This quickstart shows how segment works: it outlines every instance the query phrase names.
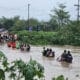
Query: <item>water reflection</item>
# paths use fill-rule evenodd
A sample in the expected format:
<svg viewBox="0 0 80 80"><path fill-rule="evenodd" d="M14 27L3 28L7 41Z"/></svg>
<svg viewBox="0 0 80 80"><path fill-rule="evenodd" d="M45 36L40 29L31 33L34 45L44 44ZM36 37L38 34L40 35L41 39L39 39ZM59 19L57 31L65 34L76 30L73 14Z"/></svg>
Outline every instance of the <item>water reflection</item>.
<svg viewBox="0 0 80 80"><path fill-rule="evenodd" d="M56 59L52 57L48 57L42 56L43 61L44 60L47 60L52 61Z"/></svg>
<svg viewBox="0 0 80 80"><path fill-rule="evenodd" d="M71 63L64 62L60 62L62 67L70 68L69 67L71 66Z"/></svg>

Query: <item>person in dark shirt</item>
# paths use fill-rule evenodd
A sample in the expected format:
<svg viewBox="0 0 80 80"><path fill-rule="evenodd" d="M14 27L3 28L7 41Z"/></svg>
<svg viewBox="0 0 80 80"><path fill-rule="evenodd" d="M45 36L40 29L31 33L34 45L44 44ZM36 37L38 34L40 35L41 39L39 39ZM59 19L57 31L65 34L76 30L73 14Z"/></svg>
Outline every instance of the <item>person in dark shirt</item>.
<svg viewBox="0 0 80 80"><path fill-rule="evenodd" d="M65 49L61 56L61 61L66 61L66 56L67 58L66 54L66 50Z"/></svg>
<svg viewBox="0 0 80 80"><path fill-rule="evenodd" d="M45 56L46 56L47 50L46 52L45 47L43 47L43 50L42 55Z"/></svg>
<svg viewBox="0 0 80 80"><path fill-rule="evenodd" d="M27 44L27 51L30 51L30 47L31 48L29 44Z"/></svg>
<svg viewBox="0 0 80 80"><path fill-rule="evenodd" d="M73 58L69 50L67 53L67 60L66 58L67 62L72 63Z"/></svg>

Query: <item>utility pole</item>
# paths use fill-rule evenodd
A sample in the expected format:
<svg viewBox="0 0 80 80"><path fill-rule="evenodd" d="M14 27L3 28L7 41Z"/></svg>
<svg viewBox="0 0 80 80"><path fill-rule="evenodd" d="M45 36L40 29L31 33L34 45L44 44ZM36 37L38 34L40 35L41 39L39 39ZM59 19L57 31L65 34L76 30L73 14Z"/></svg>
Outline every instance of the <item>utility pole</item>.
<svg viewBox="0 0 80 80"><path fill-rule="evenodd" d="M79 27L79 20L80 14L79 16L80 10L80 0L78 0L78 4L74 5L77 7L77 24Z"/></svg>
<svg viewBox="0 0 80 80"><path fill-rule="evenodd" d="M28 31L29 29L30 23L29 19L30 13L29 14L30 4L28 4Z"/></svg>

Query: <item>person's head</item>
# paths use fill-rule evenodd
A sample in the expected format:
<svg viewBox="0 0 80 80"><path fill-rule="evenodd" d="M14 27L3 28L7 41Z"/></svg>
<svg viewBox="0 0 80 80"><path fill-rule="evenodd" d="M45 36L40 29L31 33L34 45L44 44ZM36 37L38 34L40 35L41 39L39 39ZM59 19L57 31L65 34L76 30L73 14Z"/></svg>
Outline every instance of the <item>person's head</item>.
<svg viewBox="0 0 80 80"><path fill-rule="evenodd" d="M45 47L42 48L45 50Z"/></svg>
<svg viewBox="0 0 80 80"><path fill-rule="evenodd" d="M68 54L70 54L70 51L68 51Z"/></svg>
<svg viewBox="0 0 80 80"><path fill-rule="evenodd" d="M47 48L47 51L49 51L49 48Z"/></svg>
<svg viewBox="0 0 80 80"><path fill-rule="evenodd" d="M52 52L52 49L50 49L50 52Z"/></svg>
<svg viewBox="0 0 80 80"><path fill-rule="evenodd" d="M64 50L64 53L66 53L66 50Z"/></svg>

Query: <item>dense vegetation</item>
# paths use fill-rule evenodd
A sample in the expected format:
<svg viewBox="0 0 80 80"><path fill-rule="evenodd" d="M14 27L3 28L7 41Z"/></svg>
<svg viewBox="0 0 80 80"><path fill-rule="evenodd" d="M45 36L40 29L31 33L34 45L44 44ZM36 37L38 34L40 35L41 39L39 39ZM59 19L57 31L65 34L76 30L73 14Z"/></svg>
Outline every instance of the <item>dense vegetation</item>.
<svg viewBox="0 0 80 80"><path fill-rule="evenodd" d="M65 32L68 30L64 31L64 35L63 32L45 32L41 31L39 32L33 31L31 32L27 31L23 30L25 31L14 31L12 32L18 34L19 40L25 43L27 43L35 45L57 45L55 44L60 45L66 45L64 44L71 45L80 45L80 34L75 33L75 34L70 33L68 32L69 33Z"/></svg>
<svg viewBox="0 0 80 80"><path fill-rule="evenodd" d="M3 52L0 51L0 66L1 64L0 71L0 80L6 80L6 75L7 73L7 77L14 80L22 80L20 79L29 80L39 80L37 79L42 80L44 77L44 68L45 67L41 66L42 65L37 62L37 61L30 59L29 63L28 61L27 63L21 60L17 60L12 62L9 62L5 55L4 56Z"/></svg>
<svg viewBox="0 0 80 80"><path fill-rule="evenodd" d="M19 37L20 40L31 44L37 44L41 45L44 44L42 45L46 44L51 45L55 44L64 45L66 44L71 45L80 45L80 21L75 20L71 20L70 17L69 12L65 10L66 8L67 7L63 4L59 4L59 7L52 10L51 9L51 13L50 15L51 19L50 20L46 22L42 21L38 21L37 19L32 19L34 18L29 19L29 27L28 24L28 20L22 20L18 17L20 16L17 16L13 18L8 19L4 17L0 18L0 28L4 28L10 31L15 31L14 34L15 32L18 33Z"/></svg>
<svg viewBox="0 0 80 80"><path fill-rule="evenodd" d="M57 43L55 39L57 34L56 32L52 33L54 32L41 32L43 31L39 32L35 32L37 31L32 32L26 31L21 31L15 32L15 31L12 33L17 33L20 41L31 44L36 45L43 45L52 44L50 45L54 44L58 44Z"/></svg>

